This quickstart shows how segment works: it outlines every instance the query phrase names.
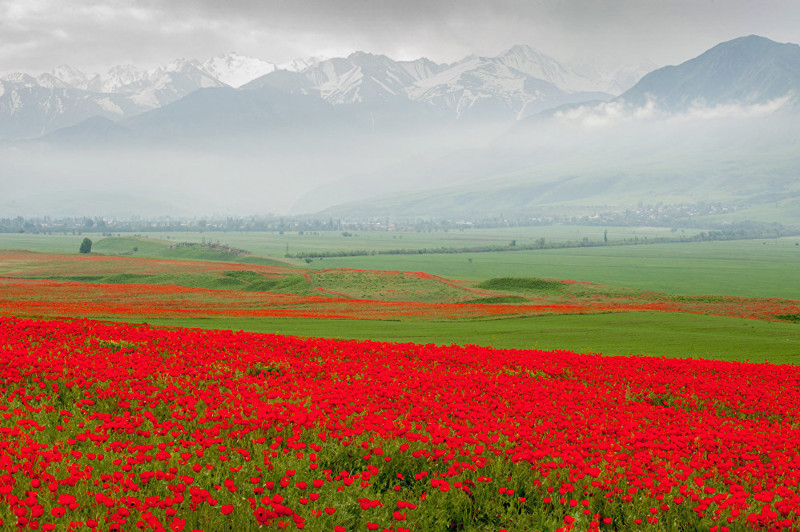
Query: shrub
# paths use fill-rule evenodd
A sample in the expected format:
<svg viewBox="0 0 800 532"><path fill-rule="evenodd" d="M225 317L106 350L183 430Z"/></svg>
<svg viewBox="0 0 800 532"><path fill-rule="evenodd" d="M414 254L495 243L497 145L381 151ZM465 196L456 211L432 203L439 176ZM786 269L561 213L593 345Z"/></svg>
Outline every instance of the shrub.
<svg viewBox="0 0 800 532"><path fill-rule="evenodd" d="M87 237L85 238L84 238L80 246L79 251L79 252L83 254L87 254L91 252L92 244L92 240Z"/></svg>

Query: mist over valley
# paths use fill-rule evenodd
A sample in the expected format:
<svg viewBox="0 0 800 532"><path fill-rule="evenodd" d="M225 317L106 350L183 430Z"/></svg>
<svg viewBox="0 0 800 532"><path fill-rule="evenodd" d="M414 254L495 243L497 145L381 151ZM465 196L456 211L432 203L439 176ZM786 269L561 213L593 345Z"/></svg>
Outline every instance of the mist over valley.
<svg viewBox="0 0 800 532"><path fill-rule="evenodd" d="M638 71L634 68L600 72L562 63L526 45L517 45L494 57L469 56L449 64L424 59L401 61L361 51L333 59L314 58L280 65L234 53L202 62L178 61L148 71L114 66L105 76L89 75L67 66L40 75L12 74L0 79L0 207L7 216L171 216L291 215L367 219L372 217L474 219L502 216L521 218L619 213L643 205L720 204L716 225L746 220L798 224L800 199L797 98L800 82L800 47L750 35L724 42L679 65Z"/></svg>

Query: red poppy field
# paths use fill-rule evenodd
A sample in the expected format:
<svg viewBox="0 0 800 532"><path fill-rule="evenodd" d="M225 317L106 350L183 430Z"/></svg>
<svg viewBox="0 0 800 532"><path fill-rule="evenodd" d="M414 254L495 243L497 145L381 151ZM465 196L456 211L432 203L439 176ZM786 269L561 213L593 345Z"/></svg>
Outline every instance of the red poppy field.
<svg viewBox="0 0 800 532"><path fill-rule="evenodd" d="M394 320L443 320L494 319L502 317L640 311L695 313L759 320L777 320L780 316L800 314L800 301L786 299L718 296L680 296L565 280L539 280L554 289L533 293L519 293L479 288L470 283L416 272L339 269L309 270L273 265L259 265L222 262L164 260L98 256L56 255L0 250L0 314L34 317L88 317L105 319L187 317L200 318L229 317ZM512 305L503 301L509 296L515 300Z"/></svg>
<svg viewBox="0 0 800 532"><path fill-rule="evenodd" d="M0 317L0 354L3 358L0 454L0 517L6 527L37 530L504 530L797 530L800 525L800 450L800 370L795 366L635 357L617 358L573 353L310 339L212 330L162 329L88 321L44 321Z"/></svg>

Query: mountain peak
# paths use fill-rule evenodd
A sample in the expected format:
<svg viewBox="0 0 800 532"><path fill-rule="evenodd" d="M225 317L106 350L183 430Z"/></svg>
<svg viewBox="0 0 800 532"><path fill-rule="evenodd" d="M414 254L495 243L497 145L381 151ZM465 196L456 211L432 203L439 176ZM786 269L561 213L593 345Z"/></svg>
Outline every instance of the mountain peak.
<svg viewBox="0 0 800 532"><path fill-rule="evenodd" d="M239 87L253 80L271 72L278 68L275 64L259 59L242 55L236 52L229 52L229 53L211 58L199 65L199 69L222 82L233 87Z"/></svg>
<svg viewBox="0 0 800 532"><path fill-rule="evenodd" d="M800 93L800 46L793 44L782 44L757 35L749 35L718 44L697 57L679 65L658 69L645 76L633 87L620 97L631 104L642 105L649 99L653 99L661 106L670 111L684 110L698 104L709 106L732 103L747 104L763 103L783 97L790 93Z"/></svg>
<svg viewBox="0 0 800 532"><path fill-rule="evenodd" d="M278 69L294 72L301 72L309 68L315 67L327 59L326 57L320 56L314 56L306 58L297 58L289 62L278 65Z"/></svg>
<svg viewBox="0 0 800 532"><path fill-rule="evenodd" d="M737 38L718 44L696 58L699 59L704 57L717 56L724 54L737 54L747 58L757 59L768 55L772 57L779 55L796 53L800 51L800 47L796 44L786 43L780 43L758 35L751 35Z"/></svg>
<svg viewBox="0 0 800 532"><path fill-rule="evenodd" d="M545 57L547 56L537 49L525 44L516 44L504 52L498 57L520 56L525 57Z"/></svg>
<svg viewBox="0 0 800 532"><path fill-rule="evenodd" d="M37 85L36 79L26 73L16 72L17 73L12 73L2 77L1 80L10 82L22 84L28 86L33 86Z"/></svg>
<svg viewBox="0 0 800 532"><path fill-rule="evenodd" d="M347 56L347 60L360 66L370 66L374 65L396 63L395 61L384 55L380 54L373 54L368 52L356 51Z"/></svg>
<svg viewBox="0 0 800 532"><path fill-rule="evenodd" d="M348 59L364 57L376 57L376 54L374 54L369 52L359 51L358 50L353 52L347 57Z"/></svg>

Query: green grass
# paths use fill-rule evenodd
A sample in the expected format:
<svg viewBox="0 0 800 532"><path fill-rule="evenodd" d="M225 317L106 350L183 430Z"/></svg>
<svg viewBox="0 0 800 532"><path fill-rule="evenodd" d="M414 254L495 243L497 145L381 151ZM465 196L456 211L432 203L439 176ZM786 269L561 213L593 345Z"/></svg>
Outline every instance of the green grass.
<svg viewBox="0 0 800 532"><path fill-rule="evenodd" d="M750 297L771 297L800 299L800 287L796 273L800 268L800 236L778 239L598 247L486 253L387 255L335 258L313 261L309 267L326 268L339 267L363 269L421 271L449 278L480 281L500 277L572 279L609 285L687 295L720 294ZM193 233L157 234L168 242L197 241L209 237L238 248L253 252L256 256L235 258L237 262L270 264L272 260L258 255L270 255L281 260L288 244L290 252L314 250L418 248L426 247L498 244L515 240L522 245L541 236L551 240L574 240L587 236L592 240L601 240L604 227L558 226L543 227L473 230L425 233L364 232L355 237L345 237L339 232L300 235L296 233ZM54 235L1 234L0 248L76 254L83 236ZM670 235L670 230L661 228L609 228L609 239ZM219 260L221 256L183 256L156 254L150 255L160 258L204 258ZM101 251L100 235L83 233L96 241ZM147 256L141 246L135 256Z"/></svg>
<svg viewBox="0 0 800 532"><path fill-rule="evenodd" d="M794 323L769 322L695 314L656 312L545 316L477 321L417 322L360 320L264 319L223 318L217 319L169 319L119 320L159 325L234 330L291 335L351 339L370 339L379 341L493 346L500 348L515 348L549 350L566 350L584 353L602 353L606 355L623 355L638 354L676 358L703 358L723 360L782 363L800 363L800 327Z"/></svg>
<svg viewBox="0 0 800 532"><path fill-rule="evenodd" d="M588 315L561 315L476 321L420 322L357 320L252 319L227 318L211 319L147 320L155 324L254 331L310 336L446 344L474 344L508 348L561 349L617 355L636 353L661 356L800 363L800 328L791 314L784 322L768 322L692 314L655 312ZM639 290L652 290L684 295L719 294L749 297L774 297L800 300L800 283L796 282L800 265L800 237L781 239L579 248L497 253L388 255L316 260L310 266L322 268L340 267L362 269L420 271L449 278L499 283L493 290L530 295L530 290L545 289L549 286L521 286L533 279L571 279ZM312 249L357 249L367 242L376 248L410 247L409 242L421 247L454 246L462 239L491 244L516 239L520 245L535 237L574 239L591 230L602 236L602 228L560 227L462 231L431 233L362 233L357 237L344 237L337 233L314 235L252 233L219 234L221 242L259 254L283 254L287 245ZM158 255L162 242L127 238L101 244L101 235L1 235L0 248L76 254L83 236L94 239L99 251L123 253L134 244L140 249L133 256ZM275 280L254 278L251 272L229 272L222 276L195 276L187 274L136 277L135 282L183 284L187 286L275 291L298 293L308 286L300 275ZM132 282L131 276L85 276L81 280L93 282ZM168 242L200 240L202 235L163 235ZM272 262L268 257L239 257L237 262ZM475 302L498 303L498 298L481 298ZM609 228L610 241L616 232Z"/></svg>
<svg viewBox="0 0 800 532"><path fill-rule="evenodd" d="M206 274L179 273L175 274L150 274L120 273L108 275L68 275L35 277L37 278L95 283L120 284L139 284L170 285L219 290L237 290L304 294L310 291L307 281L302 275L290 275L274 279L265 277L255 272L245 271L232 271L217 275L212 273Z"/></svg>
<svg viewBox="0 0 800 532"><path fill-rule="evenodd" d="M756 240L559 249L512 252L439 255L410 255L333 258L322 261L324 266L396 270L419 271L454 279L483 280L499 277L515 277L569 279L637 289L688 295L720 294L748 297L768 297L800 299L800 284L797 273L800 269L800 246L795 246L796 237L773 240Z"/></svg>
<svg viewBox="0 0 800 532"><path fill-rule="evenodd" d="M496 245L507 245L515 239L517 246L533 244L540 238L556 242L579 241L585 237L594 242L603 242L603 226L559 225L548 226L521 227L408 232L370 231L355 231L304 232L301 236L298 232L226 233L178 233L165 235L176 241L199 241L203 238L221 241L238 248L245 249L259 255L282 257L287 253L322 251L384 250L403 249L418 250L422 249L478 247ZM610 242L639 238L672 237L696 234L702 230L687 230L683 233L674 233L668 228L628 227L608 227L608 238ZM354 236L343 236L343 232L349 233Z"/></svg>
<svg viewBox="0 0 800 532"><path fill-rule="evenodd" d="M563 292L565 285L561 282L552 280L532 278L502 277L487 280L476 285L476 287L490 290L514 292L529 293L544 293L551 294L555 292Z"/></svg>
<svg viewBox="0 0 800 532"><path fill-rule="evenodd" d="M160 239L134 237L125 236L123 237L113 237L103 238L93 243L92 252L107 254L119 254L140 257L149 256L163 252L172 243L166 240Z"/></svg>
<svg viewBox="0 0 800 532"><path fill-rule="evenodd" d="M526 303L530 303L530 299L519 296L496 296L494 297L488 297L462 301L463 304L503 304Z"/></svg>
<svg viewBox="0 0 800 532"><path fill-rule="evenodd" d="M592 242L602 242L604 229L608 229L609 242L646 238L688 236L698 233L701 229L673 233L669 228L584 226L559 224L550 226L518 227L481 229L458 229L435 231L405 232L341 230L337 231L299 233L295 231L277 232L162 232L152 232L135 237L129 234L122 234L117 242L108 242L104 252L128 252L139 246L136 256L157 252L158 248L145 250L140 242L149 241L158 246L182 242L216 241L263 256L282 258L288 252L373 250L455 248L507 245L514 239L518 246L532 244L540 238L555 242L578 241L587 238ZM81 235L46 234L0 234L0 248L59 253L77 253L82 239L88 236L97 246L104 237L99 233L85 233ZM342 236L345 231L354 236Z"/></svg>
<svg viewBox="0 0 800 532"><path fill-rule="evenodd" d="M80 235L62 234L55 234L47 235L43 234L11 233L0 233L0 249L25 250L43 253L52 253L77 254L82 241L86 237L90 238L95 243L103 238L102 233L89 233L87 232Z"/></svg>
<svg viewBox="0 0 800 532"><path fill-rule="evenodd" d="M459 301L473 297L472 293L460 287L452 286L437 279L432 279L402 272L383 272L340 270L315 272L311 277L312 287L319 287L329 291L355 298L378 300L435 302L442 301Z"/></svg>

